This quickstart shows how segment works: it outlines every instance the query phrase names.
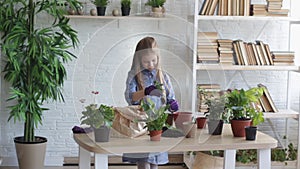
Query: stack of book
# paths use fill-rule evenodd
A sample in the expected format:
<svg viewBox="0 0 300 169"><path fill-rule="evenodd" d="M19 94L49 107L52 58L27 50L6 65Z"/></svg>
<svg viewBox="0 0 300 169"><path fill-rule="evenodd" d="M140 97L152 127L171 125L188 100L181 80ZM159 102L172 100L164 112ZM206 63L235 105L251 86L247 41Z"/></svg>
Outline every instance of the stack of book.
<svg viewBox="0 0 300 169"><path fill-rule="evenodd" d="M250 0L205 0L202 5L201 9L199 12L200 15L214 15L214 14L226 16L249 16L250 12Z"/></svg>
<svg viewBox="0 0 300 169"><path fill-rule="evenodd" d="M289 10L290 9L282 9L282 0L267 0L267 7L268 15L271 16L288 16Z"/></svg>
<svg viewBox="0 0 300 169"><path fill-rule="evenodd" d="M272 52L271 52L274 63L274 65L294 65L294 59L295 55L294 52L290 51L274 51Z"/></svg>
<svg viewBox="0 0 300 169"><path fill-rule="evenodd" d="M198 62L203 63L218 63L219 59L217 48L218 48L217 37L218 39L218 33L216 32L198 32L197 50L198 56Z"/></svg>
<svg viewBox="0 0 300 169"><path fill-rule="evenodd" d="M233 42L234 52L234 61L236 65L273 65L273 61L270 49L268 44L264 44L262 41L258 40L257 39L256 43L250 43L252 42L247 43L241 40L236 40Z"/></svg>
<svg viewBox="0 0 300 169"><path fill-rule="evenodd" d="M268 15L267 6L268 5L262 4L252 4L250 10L250 15L253 16L266 16Z"/></svg>
<svg viewBox="0 0 300 169"><path fill-rule="evenodd" d="M224 65L224 64L228 65L232 65L233 61L233 46L232 44L233 40L229 39L219 39L217 40L218 44L218 47L219 57L220 55L219 59L219 63Z"/></svg>
<svg viewBox="0 0 300 169"><path fill-rule="evenodd" d="M218 84L199 84L197 85L198 91L198 96L197 94L198 102L198 112L202 112L203 113L208 112L208 108L209 108L207 104L206 105L207 99L213 98L217 98L220 97L220 90L221 92L220 85Z"/></svg>
<svg viewBox="0 0 300 169"><path fill-rule="evenodd" d="M262 87L263 89L263 94L260 99L260 104L263 110L263 112L278 112L278 110L275 105L268 90L266 86L262 84L258 84L258 87Z"/></svg>

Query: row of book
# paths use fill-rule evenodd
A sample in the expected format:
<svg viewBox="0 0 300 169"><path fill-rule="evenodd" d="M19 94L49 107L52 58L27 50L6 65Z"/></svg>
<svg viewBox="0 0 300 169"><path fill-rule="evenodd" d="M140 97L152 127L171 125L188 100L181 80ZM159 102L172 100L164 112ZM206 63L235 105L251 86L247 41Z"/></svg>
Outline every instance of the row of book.
<svg viewBox="0 0 300 169"><path fill-rule="evenodd" d="M271 51L269 45L260 40L256 40L255 42L245 42L241 40L223 39L218 39L218 32L198 32L197 43L197 61L200 63L219 63L223 65L284 65L294 65L294 52L290 51Z"/></svg>
<svg viewBox="0 0 300 169"><path fill-rule="evenodd" d="M250 0L204 0L202 4L201 8L199 12L199 15L212 15L233 16L265 16L288 16L289 10L287 9L282 9L282 0L267 0L267 4L251 4Z"/></svg>
<svg viewBox="0 0 300 169"><path fill-rule="evenodd" d="M203 113L208 112L209 108L209 107L206 103L208 99L210 99L219 98L221 94L223 94L227 91L222 91L220 85L218 84L198 84L197 87L199 90L197 97L198 97L198 112L202 112ZM257 103L253 103L253 107L254 105L259 111L268 112L278 112L278 110L275 105L273 100L266 86L262 84L258 84L257 86L263 88L263 94L259 100L259 102Z"/></svg>

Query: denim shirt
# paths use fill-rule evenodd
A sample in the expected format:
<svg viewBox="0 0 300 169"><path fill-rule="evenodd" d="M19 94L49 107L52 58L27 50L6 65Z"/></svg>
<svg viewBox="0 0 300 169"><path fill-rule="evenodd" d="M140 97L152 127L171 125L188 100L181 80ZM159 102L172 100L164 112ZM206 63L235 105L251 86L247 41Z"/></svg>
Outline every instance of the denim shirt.
<svg viewBox="0 0 300 169"><path fill-rule="evenodd" d="M132 98L133 93L138 91L138 84L135 77L136 76L134 72L129 70L126 84L125 99L129 105L137 105L141 103L138 101L133 101ZM144 82L143 86L147 87L151 85L154 85L154 82L157 81L156 78L156 69L150 71L146 69L145 69L141 71L142 75L142 82ZM164 79L166 84L164 84L164 85L166 92L166 96L167 102L172 99L175 99L175 94L169 76L165 73L163 72Z"/></svg>

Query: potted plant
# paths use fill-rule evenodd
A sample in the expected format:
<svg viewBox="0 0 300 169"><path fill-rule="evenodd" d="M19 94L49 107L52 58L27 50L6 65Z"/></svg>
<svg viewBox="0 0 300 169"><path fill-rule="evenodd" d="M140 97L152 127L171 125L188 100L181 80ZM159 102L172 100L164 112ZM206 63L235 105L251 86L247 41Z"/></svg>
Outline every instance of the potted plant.
<svg viewBox="0 0 300 169"><path fill-rule="evenodd" d="M128 16L130 14L131 4L131 0L121 0L121 6L122 16Z"/></svg>
<svg viewBox="0 0 300 169"><path fill-rule="evenodd" d="M230 117L229 117L234 137L245 137L245 129L243 129L247 126L250 126L251 122L251 120L255 123L259 121L263 116L262 112L256 109L256 107L252 105L256 103L257 103L262 95L263 93L263 89L259 87L253 87L248 90L240 89L241 90L236 89L229 91L226 95L226 110Z"/></svg>
<svg viewBox="0 0 300 169"><path fill-rule="evenodd" d="M91 2L94 3L97 9L97 15L100 16L105 16L106 8L109 2L109 0L95 0Z"/></svg>
<svg viewBox="0 0 300 169"><path fill-rule="evenodd" d="M64 81L67 75L64 64L76 56L68 50L72 47L76 47L78 43L77 33L69 24L69 19L64 16L65 12L57 1L29 0L2 0L0 3L0 15L1 49L2 54L5 58L5 64L3 69L4 75L4 79L11 85L11 95L7 101L11 101L9 120L19 121L24 122L24 136L14 137L18 159L20 169L39 169L44 167L44 159L47 139L45 137L35 136L35 128L42 123L42 116L44 111L49 110L43 106L44 102L50 100L57 101L64 101L62 92ZM53 21L48 25L38 26L37 21L38 15L48 14L53 17ZM80 7L80 3L76 0L66 0L66 2L76 9ZM26 148L22 149L23 145Z"/></svg>
<svg viewBox="0 0 300 169"><path fill-rule="evenodd" d="M163 14L165 11L164 6L164 2L165 4L166 0L148 0L147 4L146 2L145 5L153 7L152 8L153 16L155 17L159 17L163 16Z"/></svg>
<svg viewBox="0 0 300 169"><path fill-rule="evenodd" d="M81 124L85 124L88 125L93 128L95 136L95 141L98 142L108 142L109 140L110 126L111 128L114 117L114 111L112 107L107 105L101 104L99 108L98 109L97 104L91 104L85 107L86 110L82 112L83 116L81 118Z"/></svg>
<svg viewBox="0 0 300 169"><path fill-rule="evenodd" d="M225 111L225 99L224 95L219 96L221 97L217 97L209 98L206 103L207 103L208 107L207 117L208 119L208 130L209 134L216 135L220 135L222 132L224 122L227 118Z"/></svg>
<svg viewBox="0 0 300 169"><path fill-rule="evenodd" d="M166 105L162 105L160 98L155 96L146 96L141 102L141 106L142 110L146 113L147 117L144 121L146 122L146 127L150 134L150 140L153 141L160 141L161 133L162 135L162 130L165 125L168 114L166 113L165 113L168 108L168 106Z"/></svg>

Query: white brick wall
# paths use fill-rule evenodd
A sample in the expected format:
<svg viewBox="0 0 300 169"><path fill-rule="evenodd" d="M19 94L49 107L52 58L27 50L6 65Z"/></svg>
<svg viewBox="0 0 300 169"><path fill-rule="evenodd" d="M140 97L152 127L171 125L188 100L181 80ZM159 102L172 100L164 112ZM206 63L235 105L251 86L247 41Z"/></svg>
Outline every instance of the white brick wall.
<svg viewBox="0 0 300 169"><path fill-rule="evenodd" d="M67 65L68 74L68 78L65 83L64 98L65 96L65 103L46 103L50 110L44 113L43 125L36 131L38 135L46 136L48 140L46 159L46 165L62 165L64 156L76 156L78 147L72 138L71 128L75 125L79 125L81 113L83 106L78 100L83 98L87 99L87 103L91 103L94 99L99 103L103 103L116 106L121 106L126 105L124 94L126 76L131 64L132 56L135 46L139 39L145 36L154 36L158 41L162 54L162 59L165 70L170 74L175 88L177 96L181 103L183 109L190 110L191 72L189 67L191 59L191 53L190 42L192 39L189 35L193 27L186 19L188 15L193 13L193 7L187 3L193 0L183 1L168 0L166 5L167 13L177 16L177 19L161 21L157 20L108 20L86 19L71 19L72 26L78 31L80 42L79 48L75 50L78 58ZM231 23L226 21L216 22L205 21L201 22L199 30L209 31L214 30L214 26L219 30L221 38L242 39L249 42L258 39L270 44L271 50L287 50L288 34L288 24L278 21L267 23L263 30L261 22L251 21L235 22ZM5 156L4 165L17 165L13 141L13 137L23 134L23 126L19 123L7 122L8 113L7 112L5 98L7 98L8 85L1 79L0 139L0 156ZM286 72L270 71L256 71L252 72L246 71L244 73L248 83L252 86L262 82L267 85L276 104L280 108L286 107L286 90L287 86L286 82L287 76ZM225 87L233 73L232 71L222 72L214 72L209 72L210 78L205 77L205 72L200 72L198 82L202 82L208 80L220 82ZM292 102L295 109L299 109L299 88L294 85L293 89ZM245 83L241 82L241 78L237 76L230 87L246 87ZM112 9L119 7L119 1L113 0L107 10L108 15ZM137 6L141 1L133 1L132 14L143 8ZM92 90L99 90L101 94L94 98L90 94ZM88 3L86 10L87 12L93 6ZM292 78L294 84L298 83L296 76ZM270 129L266 123L264 128L268 131ZM46 17L43 22L49 22L49 18ZM295 125L290 128L296 128Z"/></svg>

